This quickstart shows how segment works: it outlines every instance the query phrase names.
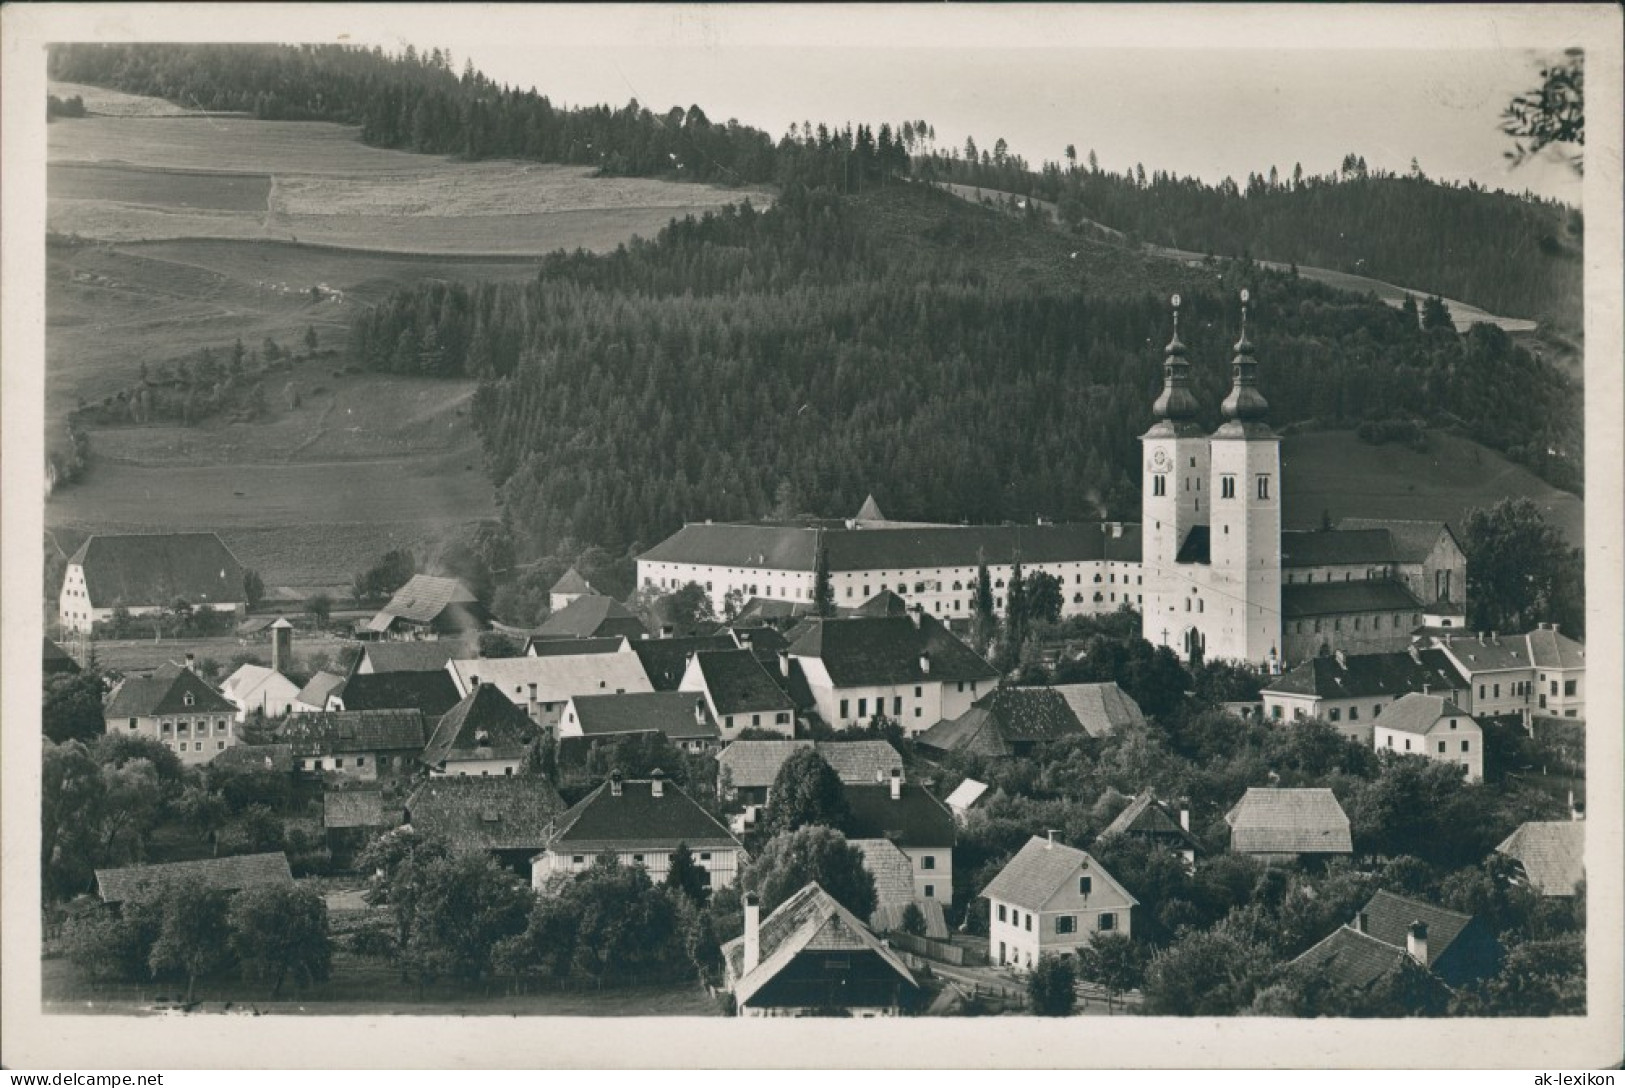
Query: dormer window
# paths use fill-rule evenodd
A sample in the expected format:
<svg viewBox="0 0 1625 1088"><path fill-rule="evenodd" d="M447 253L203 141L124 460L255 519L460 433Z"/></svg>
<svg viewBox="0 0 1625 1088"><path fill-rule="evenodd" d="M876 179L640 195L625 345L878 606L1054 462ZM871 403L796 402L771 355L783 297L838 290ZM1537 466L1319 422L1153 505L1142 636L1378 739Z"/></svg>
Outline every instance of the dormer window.
<svg viewBox="0 0 1625 1088"><path fill-rule="evenodd" d="M183 693L183 705L190 707L195 704L195 698L194 694L190 692Z"/></svg>

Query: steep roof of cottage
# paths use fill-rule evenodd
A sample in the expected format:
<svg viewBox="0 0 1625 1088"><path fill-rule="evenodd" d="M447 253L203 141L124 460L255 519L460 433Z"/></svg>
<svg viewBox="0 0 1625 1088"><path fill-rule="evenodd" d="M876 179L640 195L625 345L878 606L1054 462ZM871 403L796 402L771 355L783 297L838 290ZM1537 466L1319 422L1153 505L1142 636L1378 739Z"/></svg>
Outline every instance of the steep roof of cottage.
<svg viewBox="0 0 1625 1088"><path fill-rule="evenodd" d="M704 698L697 693L672 691L601 695L577 696L572 701L583 736L594 737L656 731L675 741L714 740L718 738L716 723L705 709Z"/></svg>
<svg viewBox="0 0 1625 1088"><path fill-rule="evenodd" d="M1303 530L1286 530L1281 533L1282 568L1296 568L1341 565L1385 565L1398 561L1389 529L1383 528L1363 529Z"/></svg>
<svg viewBox="0 0 1625 1088"><path fill-rule="evenodd" d="M641 622L623 605L609 597L597 595L588 595L580 597L549 617L536 632L537 636L600 637L621 635L634 640L647 638L648 632Z"/></svg>
<svg viewBox="0 0 1625 1088"><path fill-rule="evenodd" d="M68 561L83 568L87 595L98 607L168 605L179 599L195 604L245 604L242 568L237 559L214 532L199 533L91 535Z"/></svg>
<svg viewBox="0 0 1625 1088"><path fill-rule="evenodd" d="M1549 821L1545 822L1526 822L1495 848L1498 852L1518 860L1522 865L1531 885L1544 896L1573 896L1579 882L1584 879L1585 822L1581 821Z"/></svg>
<svg viewBox="0 0 1625 1088"><path fill-rule="evenodd" d="M1401 582L1390 580L1351 580L1342 582L1300 584L1290 583L1281 586L1283 618L1293 619L1363 612L1394 612L1415 613L1423 611L1422 602Z"/></svg>
<svg viewBox="0 0 1625 1088"><path fill-rule="evenodd" d="M652 689L637 655L616 653L487 659L456 659L449 666L457 677L456 688L470 691L477 680L495 687L514 701L528 703L532 684L536 689L536 700L543 703L561 703L575 696L648 692Z"/></svg>
<svg viewBox="0 0 1625 1088"><path fill-rule="evenodd" d="M727 770L733 788L762 788L771 787L781 767L796 751L814 747L814 741L786 739L782 740L738 740L731 743L717 755L719 770Z"/></svg>
<svg viewBox="0 0 1625 1088"><path fill-rule="evenodd" d="M1331 790L1323 788L1268 788L1252 787L1224 817L1231 830L1232 849L1239 853L1352 853L1350 823Z"/></svg>
<svg viewBox="0 0 1625 1088"><path fill-rule="evenodd" d="M735 1000L743 1004L792 963L801 952L869 950L879 956L913 988L918 985L907 966L855 916L815 883L809 883L780 905L759 924L757 968L742 974L743 937L727 942L721 950L737 979L734 991Z"/></svg>
<svg viewBox="0 0 1625 1088"><path fill-rule="evenodd" d="M1050 742L1071 736L1085 736L1088 732L1079 720L1070 700L1054 688L1034 687L1000 687L979 699L963 714L957 718L940 722L920 735L917 741L942 751L954 751L996 758L1010 755L1018 744Z"/></svg>
<svg viewBox="0 0 1625 1088"><path fill-rule="evenodd" d="M864 868L873 876L878 906L905 906L915 900L913 861L894 843L885 839L849 839L847 843L862 852Z"/></svg>
<svg viewBox="0 0 1625 1088"><path fill-rule="evenodd" d="M185 669L161 669L150 677L127 677L115 686L104 709L104 718L111 719L207 713L235 713L237 708L195 673Z"/></svg>
<svg viewBox="0 0 1625 1088"><path fill-rule="evenodd" d="M325 708L327 697L345 684L345 678L340 674L324 671L318 671L297 694L297 701L305 705Z"/></svg>
<svg viewBox="0 0 1625 1088"><path fill-rule="evenodd" d="M250 663L244 663L220 684L221 695L240 702L247 702L259 696L262 691L268 693L280 693L281 697L292 698L298 696L299 688L293 682L274 669Z"/></svg>
<svg viewBox="0 0 1625 1088"><path fill-rule="evenodd" d="M622 635L611 635L581 638L556 636L551 637L532 635L526 638L525 655L538 657L551 656L572 656L628 652L630 648L630 640Z"/></svg>
<svg viewBox="0 0 1625 1088"><path fill-rule="evenodd" d="M799 749L814 748L845 785L870 785L889 778L892 771L902 769L902 758L888 742L879 740L842 741L778 740L741 740L733 742L718 755L719 768L727 768L734 788L760 788L771 787L784 763Z"/></svg>
<svg viewBox="0 0 1625 1088"><path fill-rule="evenodd" d="M935 618L917 613L910 617L823 619L811 622L807 631L790 646L792 656L819 658L836 688L941 682L995 680L998 674L993 668ZM929 655L928 668L922 669L922 654Z"/></svg>
<svg viewBox="0 0 1625 1088"><path fill-rule="evenodd" d="M591 594L595 592L590 583L572 566L550 587L550 593L557 594Z"/></svg>
<svg viewBox="0 0 1625 1088"><path fill-rule="evenodd" d="M919 734L915 739L917 744L943 752L953 752L995 759L1006 758L1014 754L995 716L988 708L974 705L955 719L944 719Z"/></svg>
<svg viewBox="0 0 1625 1088"><path fill-rule="evenodd" d="M565 806L551 783L541 776L517 775L513 776L453 776L429 778L410 795L404 808L413 829L445 838L459 850L540 850L545 847L550 824Z"/></svg>
<svg viewBox="0 0 1625 1088"><path fill-rule="evenodd" d="M1100 737L1129 726L1144 724L1145 718L1137 702L1112 681L1056 685L1053 690L1064 698L1083 727L1091 736Z"/></svg>
<svg viewBox="0 0 1625 1088"><path fill-rule="evenodd" d="M790 697L752 652L747 649L701 651L696 656L696 662L707 690L718 714L729 715L737 713L791 711L794 707Z"/></svg>
<svg viewBox="0 0 1625 1088"><path fill-rule="evenodd" d="M1476 722L1453 702L1441 696L1414 692L1405 695L1384 709L1381 717L1374 723L1379 727L1424 736L1431 732L1442 718L1453 717L1461 719L1464 725L1476 726Z"/></svg>
<svg viewBox="0 0 1625 1088"><path fill-rule="evenodd" d="M1176 840L1185 846L1198 851L1204 850L1198 839L1182 826L1177 813L1159 799L1148 789L1138 794L1124 810L1100 833L1099 838L1104 839L1121 834L1129 834Z"/></svg>
<svg viewBox="0 0 1625 1088"><path fill-rule="evenodd" d="M1050 899L1084 866L1121 888L1120 884L1087 852L1034 835L981 892L981 897L1000 900L1034 912L1041 912ZM1123 889L1131 906L1139 901Z"/></svg>
<svg viewBox="0 0 1625 1088"><path fill-rule="evenodd" d="M430 767L440 767L451 761L487 759L511 759L521 757L540 731L528 715L504 695L489 685L480 684L440 718L424 747L422 761Z"/></svg>
<svg viewBox="0 0 1625 1088"><path fill-rule="evenodd" d="M788 649L790 643L784 634L772 626L741 624L737 622L726 632L740 648L749 649L765 661L768 654L776 655L778 651ZM727 648L717 646L704 648Z"/></svg>
<svg viewBox="0 0 1625 1088"><path fill-rule="evenodd" d="M286 853L277 852L95 870L99 898L108 903L122 902L138 894L144 886L175 880L199 880L209 889L219 891L235 891L250 887L294 884Z"/></svg>
<svg viewBox="0 0 1625 1088"><path fill-rule="evenodd" d="M76 660L60 646L48 638L43 638L42 662L43 670L46 675L54 673L76 673L80 671L80 667Z"/></svg>
<svg viewBox="0 0 1625 1088"><path fill-rule="evenodd" d="M1430 556L1441 536L1448 536L1455 541L1455 535L1446 522L1434 520L1385 519L1346 517L1337 522L1337 530L1385 530L1389 533L1395 560L1401 563L1421 563Z"/></svg>
<svg viewBox="0 0 1625 1088"><path fill-rule="evenodd" d="M1367 989L1390 972L1398 969L1408 955L1403 945L1398 947L1345 925L1292 961L1294 967L1325 970L1341 984L1361 990Z"/></svg>
<svg viewBox="0 0 1625 1088"><path fill-rule="evenodd" d="M277 741L293 746L294 754L301 757L334 754L418 750L423 748L427 731L424 715L415 709L296 713L288 716L276 729Z"/></svg>
<svg viewBox="0 0 1625 1088"><path fill-rule="evenodd" d="M889 839L904 849L952 847L955 839L955 825L952 812L923 786L904 782L897 800L892 798L890 784L846 785L843 792L847 811L837 828L849 839Z"/></svg>
<svg viewBox="0 0 1625 1088"><path fill-rule="evenodd" d="M657 692L674 692L682 681L682 674L689 665L689 654L705 650L734 650L736 643L727 635L694 635L683 638L643 638L632 643L632 653L636 654L650 683Z"/></svg>
<svg viewBox="0 0 1625 1088"><path fill-rule="evenodd" d="M429 623L452 605L478 605L478 598L460 579L415 573L393 596L382 612L399 619L417 623Z"/></svg>
<svg viewBox="0 0 1625 1088"><path fill-rule="evenodd" d="M1286 695L1305 695L1334 700L1383 696L1397 697L1409 692L1419 692L1425 687L1449 691L1466 689L1468 683L1441 649L1418 650L1414 659L1409 652L1378 653L1346 655L1340 660L1334 655L1316 656L1296 666L1264 687L1264 692Z"/></svg>
<svg viewBox="0 0 1625 1088"><path fill-rule="evenodd" d="M386 826L390 821L385 815L381 790L335 790L323 793L323 826L329 829L367 828Z"/></svg>
<svg viewBox="0 0 1625 1088"><path fill-rule="evenodd" d="M229 771L271 773L290 773L294 768L293 746L285 743L276 743L253 745L239 742L219 753L210 763L211 774Z"/></svg>
<svg viewBox="0 0 1625 1088"><path fill-rule="evenodd" d="M1561 634L1555 627L1544 627L1528 632L1527 637L1532 663L1538 667L1561 669L1585 668L1586 663L1584 644Z"/></svg>
<svg viewBox="0 0 1625 1088"><path fill-rule="evenodd" d="M362 649L363 658L370 664L373 673L443 671L450 660L477 652L477 646L470 640L450 638L440 639L377 642L365 644Z"/></svg>
<svg viewBox="0 0 1625 1088"><path fill-rule="evenodd" d="M383 710L416 710L431 718L437 718L456 705L460 698L456 684L448 671L441 668L422 671L398 671L352 675L341 687L330 693L341 700L346 711Z"/></svg>
<svg viewBox="0 0 1625 1088"><path fill-rule="evenodd" d="M660 796L654 796L651 779L622 781L618 797L608 780L559 817L546 847L556 852L594 853L599 851L641 848L652 850L672 850L684 843L693 850L736 848L740 845L728 829L673 783L664 781Z"/></svg>
<svg viewBox="0 0 1625 1088"><path fill-rule="evenodd" d="M1428 960L1430 964L1436 963L1472 921L1472 916L1443 908L1430 903L1398 895L1385 890L1379 890L1360 911L1365 917L1365 933L1400 949L1406 948L1410 924L1419 920L1427 926Z"/></svg>
<svg viewBox="0 0 1625 1088"><path fill-rule="evenodd" d="M910 610L906 601L890 589L883 589L850 611L852 615L869 617L906 616Z"/></svg>

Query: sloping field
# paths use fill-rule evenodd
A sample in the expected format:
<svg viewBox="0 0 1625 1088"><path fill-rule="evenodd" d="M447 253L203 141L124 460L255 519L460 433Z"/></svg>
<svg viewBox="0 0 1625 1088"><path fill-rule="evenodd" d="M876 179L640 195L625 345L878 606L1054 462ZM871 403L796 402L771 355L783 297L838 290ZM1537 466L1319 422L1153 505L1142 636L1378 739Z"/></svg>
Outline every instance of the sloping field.
<svg viewBox="0 0 1625 1088"><path fill-rule="evenodd" d="M1291 436L1282 442L1284 528L1311 529L1319 526L1323 509L1335 520L1348 516L1449 521L1459 532L1470 509L1490 506L1507 497L1527 497L1534 500L1548 522L1561 530L1572 546L1584 546L1584 501L1557 489L1492 451L1467 439L1431 433L1429 451L1420 454L1400 444L1369 445L1348 430Z"/></svg>
<svg viewBox="0 0 1625 1088"><path fill-rule="evenodd" d="M114 117L203 116L201 112L157 98L134 95L95 86L53 80L47 82L47 94L66 100L77 96L83 101L89 114Z"/></svg>
<svg viewBox="0 0 1625 1088"><path fill-rule="evenodd" d="M98 164L57 164L49 169L48 197L52 200L109 201L131 204L227 211L264 212L271 193L271 177L265 174L233 174L214 171L185 171Z"/></svg>

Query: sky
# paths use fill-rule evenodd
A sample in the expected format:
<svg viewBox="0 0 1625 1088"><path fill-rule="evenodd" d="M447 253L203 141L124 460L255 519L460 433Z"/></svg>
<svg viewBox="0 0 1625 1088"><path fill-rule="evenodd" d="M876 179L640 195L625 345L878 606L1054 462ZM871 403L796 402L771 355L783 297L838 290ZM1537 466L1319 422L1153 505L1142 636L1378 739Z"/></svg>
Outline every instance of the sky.
<svg viewBox="0 0 1625 1088"><path fill-rule="evenodd" d="M1407 172L1414 157L1427 175L1580 202L1580 181L1565 164L1547 159L1510 167L1498 118L1511 96L1537 85L1540 60L1557 56L1565 41L1560 17L1537 24L1493 8L1397 8L1376 14L1358 9L1154 9L1051 7L838 6L826 9L631 5L590 11L546 6L484 18L403 20L382 34L370 28L348 39L388 47L446 48L498 81L537 89L562 105L623 104L632 97L656 112L697 103L713 121L736 119L780 137L792 122L929 121L941 148L962 147L967 135L987 149L1000 137L1035 167L1075 144L1081 158L1093 148L1103 168L1165 170L1214 182L1277 166L1284 176L1299 162L1311 174L1334 172L1348 151L1364 156L1370 167Z"/></svg>

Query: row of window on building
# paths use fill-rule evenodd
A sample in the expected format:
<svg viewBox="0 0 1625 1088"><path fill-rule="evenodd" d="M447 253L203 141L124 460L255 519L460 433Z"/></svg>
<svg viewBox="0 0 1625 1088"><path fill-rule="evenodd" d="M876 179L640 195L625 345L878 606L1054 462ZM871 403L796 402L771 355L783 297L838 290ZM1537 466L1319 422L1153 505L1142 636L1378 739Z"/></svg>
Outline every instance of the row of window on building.
<svg viewBox="0 0 1625 1088"><path fill-rule="evenodd" d="M1078 932L1078 915L1059 914L1054 917L1054 932L1058 935L1073 934ZM1033 931L1035 916L1030 911L1024 915L1019 909L1009 908L1009 923L1028 932ZM1096 915L1096 929L1100 932L1110 932L1115 930L1115 912L1101 912ZM1007 909L1005 904L998 904L998 921L1003 922L1007 921Z"/></svg>
<svg viewBox="0 0 1625 1088"><path fill-rule="evenodd" d="M1221 498L1232 499L1236 497L1236 481L1234 476L1228 474L1221 477ZM1270 498L1269 474L1261 474L1256 477L1256 493L1258 499L1266 500ZM1153 496L1167 496L1167 474L1153 474ZM1201 491L1201 477L1186 477L1186 491Z"/></svg>
<svg viewBox="0 0 1625 1088"><path fill-rule="evenodd" d="M1312 633L1323 633L1327 620L1320 618L1310 620L1300 620L1294 621L1293 633L1299 634ZM1383 629L1384 616L1379 614L1370 616L1372 631ZM1352 630L1359 631L1365 628L1363 622L1367 617L1357 615L1352 617ZM1343 631L1344 617L1338 616L1330 620L1332 631L1339 632ZM1391 627L1396 631L1402 630L1403 614L1392 614ZM1411 627L1420 626L1422 619L1421 613L1413 613L1411 617Z"/></svg>

